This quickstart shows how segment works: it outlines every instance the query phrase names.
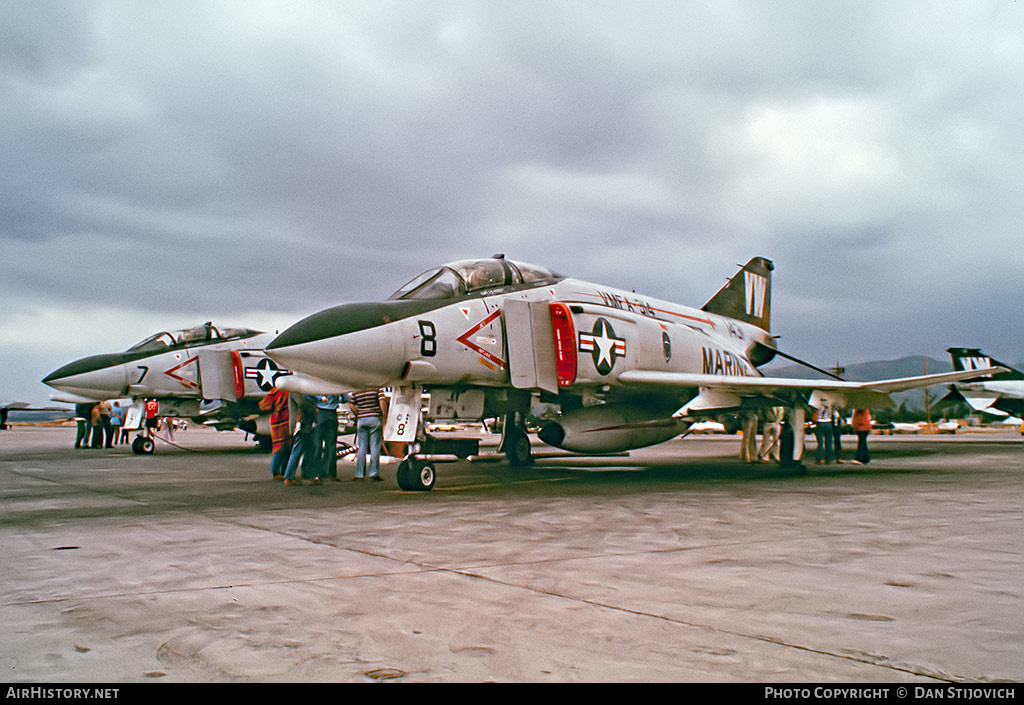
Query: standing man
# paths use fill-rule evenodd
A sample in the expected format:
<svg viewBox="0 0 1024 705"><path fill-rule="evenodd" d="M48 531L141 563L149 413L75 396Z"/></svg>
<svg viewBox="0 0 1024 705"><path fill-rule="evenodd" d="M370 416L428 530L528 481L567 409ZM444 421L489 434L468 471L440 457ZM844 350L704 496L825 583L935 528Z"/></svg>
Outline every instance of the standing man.
<svg viewBox="0 0 1024 705"><path fill-rule="evenodd" d="M122 429L125 422L125 410L121 407L119 402L115 401L111 410L111 423L113 430L112 441L112 445L117 445L122 435Z"/></svg>
<svg viewBox="0 0 1024 705"><path fill-rule="evenodd" d="M273 387L264 398L259 401L259 409L270 412L272 451L270 469L273 480L282 480L290 453L290 435L289 397L288 392Z"/></svg>
<svg viewBox="0 0 1024 705"><path fill-rule="evenodd" d="M758 425L758 417L756 412L747 412L742 415L742 435L740 457L743 462L750 463L755 463L758 459L757 453L756 436Z"/></svg>
<svg viewBox="0 0 1024 705"><path fill-rule="evenodd" d="M870 462L870 458L868 450L867 438L872 429L872 421L869 409L855 409L853 413L852 422L853 428L857 435L858 441L856 453L853 463L857 465L864 465Z"/></svg>
<svg viewBox="0 0 1024 705"><path fill-rule="evenodd" d="M307 396L298 394L291 397L292 407L289 412L295 421L291 449L285 470L284 479L284 486L303 485L296 475L300 460L302 461L302 474L304 479L308 479L313 484L320 484L318 460L314 444L315 440L314 435L316 409L312 400Z"/></svg>
<svg viewBox="0 0 1024 705"><path fill-rule="evenodd" d="M833 419L831 403L827 400L821 399L821 405L815 415L815 434L817 439L816 460L818 464L833 463L834 457Z"/></svg>
<svg viewBox="0 0 1024 705"><path fill-rule="evenodd" d="M77 424L76 438L74 448L80 448L84 445L87 449L90 443L92 410L96 403L81 403L75 405L75 417Z"/></svg>
<svg viewBox="0 0 1024 705"><path fill-rule="evenodd" d="M338 482L337 469L337 452L338 408L339 400L337 395L323 395L316 398L316 448L322 475L327 480Z"/></svg>
<svg viewBox="0 0 1024 705"><path fill-rule="evenodd" d="M766 420L763 426L761 446L758 455L761 462L768 462L773 456L778 463L780 459L779 444L784 416L784 407L771 407L766 412Z"/></svg>
<svg viewBox="0 0 1024 705"><path fill-rule="evenodd" d="M802 460L804 452L804 428L806 408L798 401L789 411L783 425L780 443L780 464L787 466L795 466L802 469Z"/></svg>
<svg viewBox="0 0 1024 705"><path fill-rule="evenodd" d="M351 394L350 402L357 420L356 428L357 448L356 470L354 480L359 481L363 480L366 466L366 455L370 454L369 480L382 481L379 472L379 459L382 442L383 428L383 408L385 403L383 389L368 389Z"/></svg>
<svg viewBox="0 0 1024 705"><path fill-rule="evenodd" d="M106 424L104 422L104 408L103 403L98 403L92 408L90 421L91 425L91 438L90 447L96 449L103 447L105 425L109 424L109 412L106 413Z"/></svg>
<svg viewBox="0 0 1024 705"><path fill-rule="evenodd" d="M842 440L843 420L842 411L837 408L833 408L833 428L834 450L835 462L839 464L843 464L842 455Z"/></svg>
<svg viewBox="0 0 1024 705"><path fill-rule="evenodd" d="M159 404L157 400L153 399L146 399L144 406L145 424L146 434L149 438L153 438L156 430L159 425Z"/></svg>

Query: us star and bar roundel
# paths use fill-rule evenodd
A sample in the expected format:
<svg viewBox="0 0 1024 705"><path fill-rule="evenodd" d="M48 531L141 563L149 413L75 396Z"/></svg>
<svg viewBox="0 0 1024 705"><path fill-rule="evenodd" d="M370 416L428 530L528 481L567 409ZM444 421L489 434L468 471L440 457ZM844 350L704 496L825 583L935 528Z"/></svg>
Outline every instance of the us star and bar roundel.
<svg viewBox="0 0 1024 705"><path fill-rule="evenodd" d="M255 379L260 390L268 393L276 384L277 378L288 373L282 370L278 365L268 358L262 358L255 367L246 367L244 374L245 378L250 379Z"/></svg>
<svg viewBox="0 0 1024 705"><path fill-rule="evenodd" d="M609 322L603 318L597 318L591 333L580 332L579 337L579 351L584 352L591 352L596 371L603 376L609 374L613 368L617 359L624 356L626 352L626 339L616 337L614 330Z"/></svg>

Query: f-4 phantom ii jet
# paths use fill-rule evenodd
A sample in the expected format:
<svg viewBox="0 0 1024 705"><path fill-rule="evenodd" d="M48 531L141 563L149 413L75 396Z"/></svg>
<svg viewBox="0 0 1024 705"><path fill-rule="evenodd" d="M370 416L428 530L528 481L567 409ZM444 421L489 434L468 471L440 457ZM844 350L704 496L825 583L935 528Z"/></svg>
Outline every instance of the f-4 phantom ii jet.
<svg viewBox="0 0 1024 705"><path fill-rule="evenodd" d="M570 451L600 453L629 450L666 441L685 431L698 416L781 405L804 410L828 400L845 408L892 406L888 393L961 379L964 372L865 383L764 377L757 368L781 354L770 331L772 262L754 257L699 310L634 293L566 277L549 270L497 256L487 259L458 261L423 272L382 302L343 304L314 314L285 330L266 347L267 354L287 368L352 389L391 386L394 390L384 440L410 440L412 451L398 467L398 482L403 489L430 490L435 480L431 438L422 432L420 395L430 392L430 414L437 415L435 396L467 418L505 417L500 448L513 463L529 461L530 445L523 421L535 396L560 408L560 414L541 428L538 437L547 444Z"/></svg>
<svg viewBox="0 0 1024 705"><path fill-rule="evenodd" d="M1024 373L994 360L979 349L957 348L950 348L946 350L951 356L955 370L982 370L993 367L1002 367L1007 371L986 377L983 373L977 373L976 377L950 386L950 391L940 402L966 402L975 410L1003 417L1011 415L1024 416Z"/></svg>
<svg viewBox="0 0 1024 705"><path fill-rule="evenodd" d="M131 397L135 403L128 413L128 428L139 429L144 401L153 398L159 403L159 416L188 418L224 430L238 428L254 434L262 446L270 431L268 415L258 409L258 403L282 376L292 374L264 355L263 348L274 335L243 328L219 328L208 322L189 329L155 333L122 352L89 356L60 367L41 381L71 397L54 395L56 400L74 403ZM155 445L149 436L140 434L132 445L138 454L152 454Z"/></svg>

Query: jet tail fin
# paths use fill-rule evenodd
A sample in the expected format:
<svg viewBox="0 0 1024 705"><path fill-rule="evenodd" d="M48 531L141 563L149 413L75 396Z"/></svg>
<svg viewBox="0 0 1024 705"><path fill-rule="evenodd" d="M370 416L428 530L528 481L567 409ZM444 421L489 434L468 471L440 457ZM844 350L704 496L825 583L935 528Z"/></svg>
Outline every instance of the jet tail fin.
<svg viewBox="0 0 1024 705"><path fill-rule="evenodd" d="M1010 371L984 378L990 380L1024 380L1024 374L1004 363L997 361L984 353L979 348L958 348L952 347L947 349L951 356L955 371L987 368L992 367L1003 367Z"/></svg>
<svg viewBox="0 0 1024 705"><path fill-rule="evenodd" d="M731 278L724 287L709 300L701 309L707 312L724 316L755 325L770 333L771 287L771 274L775 265L769 260L762 257L755 257L742 267L741 271Z"/></svg>

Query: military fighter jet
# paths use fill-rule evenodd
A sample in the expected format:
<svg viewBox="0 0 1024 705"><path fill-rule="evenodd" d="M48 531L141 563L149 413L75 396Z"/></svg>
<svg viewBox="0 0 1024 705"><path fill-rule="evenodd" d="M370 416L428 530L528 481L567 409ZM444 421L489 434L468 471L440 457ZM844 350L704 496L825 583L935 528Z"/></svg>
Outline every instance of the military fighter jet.
<svg viewBox="0 0 1024 705"><path fill-rule="evenodd" d="M435 396L445 405L457 405L463 418L505 417L500 448L513 463L528 462L531 450L523 423L533 400L558 406L562 413L542 426L537 437L549 445L572 451L596 453L623 451L666 441L685 431L696 418L726 411L753 412L764 405L794 407L800 415L800 432L804 410L828 400L844 408L892 406L888 393L961 379L964 372L865 383L763 377L757 368L781 353L770 331L772 262L760 257L753 258L699 310L630 292L566 277L542 267L508 260L497 254L488 259L458 261L423 272L384 301L340 305L312 315L285 330L265 348L268 355L286 367L351 389L389 386L394 389L384 440L411 440L411 451L398 468L398 482L404 489L429 490L435 481L433 454L447 452L423 430L420 394L429 391L431 405L427 413L436 416Z"/></svg>
<svg viewBox="0 0 1024 705"><path fill-rule="evenodd" d="M142 407L146 399L158 401L160 416L186 418L222 429L238 428L254 434L261 445L269 439L269 421L266 413L259 410L257 404L282 376L291 374L266 357L262 348L274 335L243 328L219 328L209 322L189 329L157 332L122 352L89 356L64 365L41 380L66 395L54 395L55 400L73 403L131 397L135 403L128 414L128 428L141 430ZM149 455L154 449L153 439L141 433L133 442L133 451Z"/></svg>
<svg viewBox="0 0 1024 705"><path fill-rule="evenodd" d="M966 402L975 410L1001 417L1024 415L1024 373L994 360L979 349L957 348L947 349L951 356L955 370L980 370L993 367L1004 367L1006 371L996 375L986 376L979 373L977 377L950 386L950 392L939 402Z"/></svg>

